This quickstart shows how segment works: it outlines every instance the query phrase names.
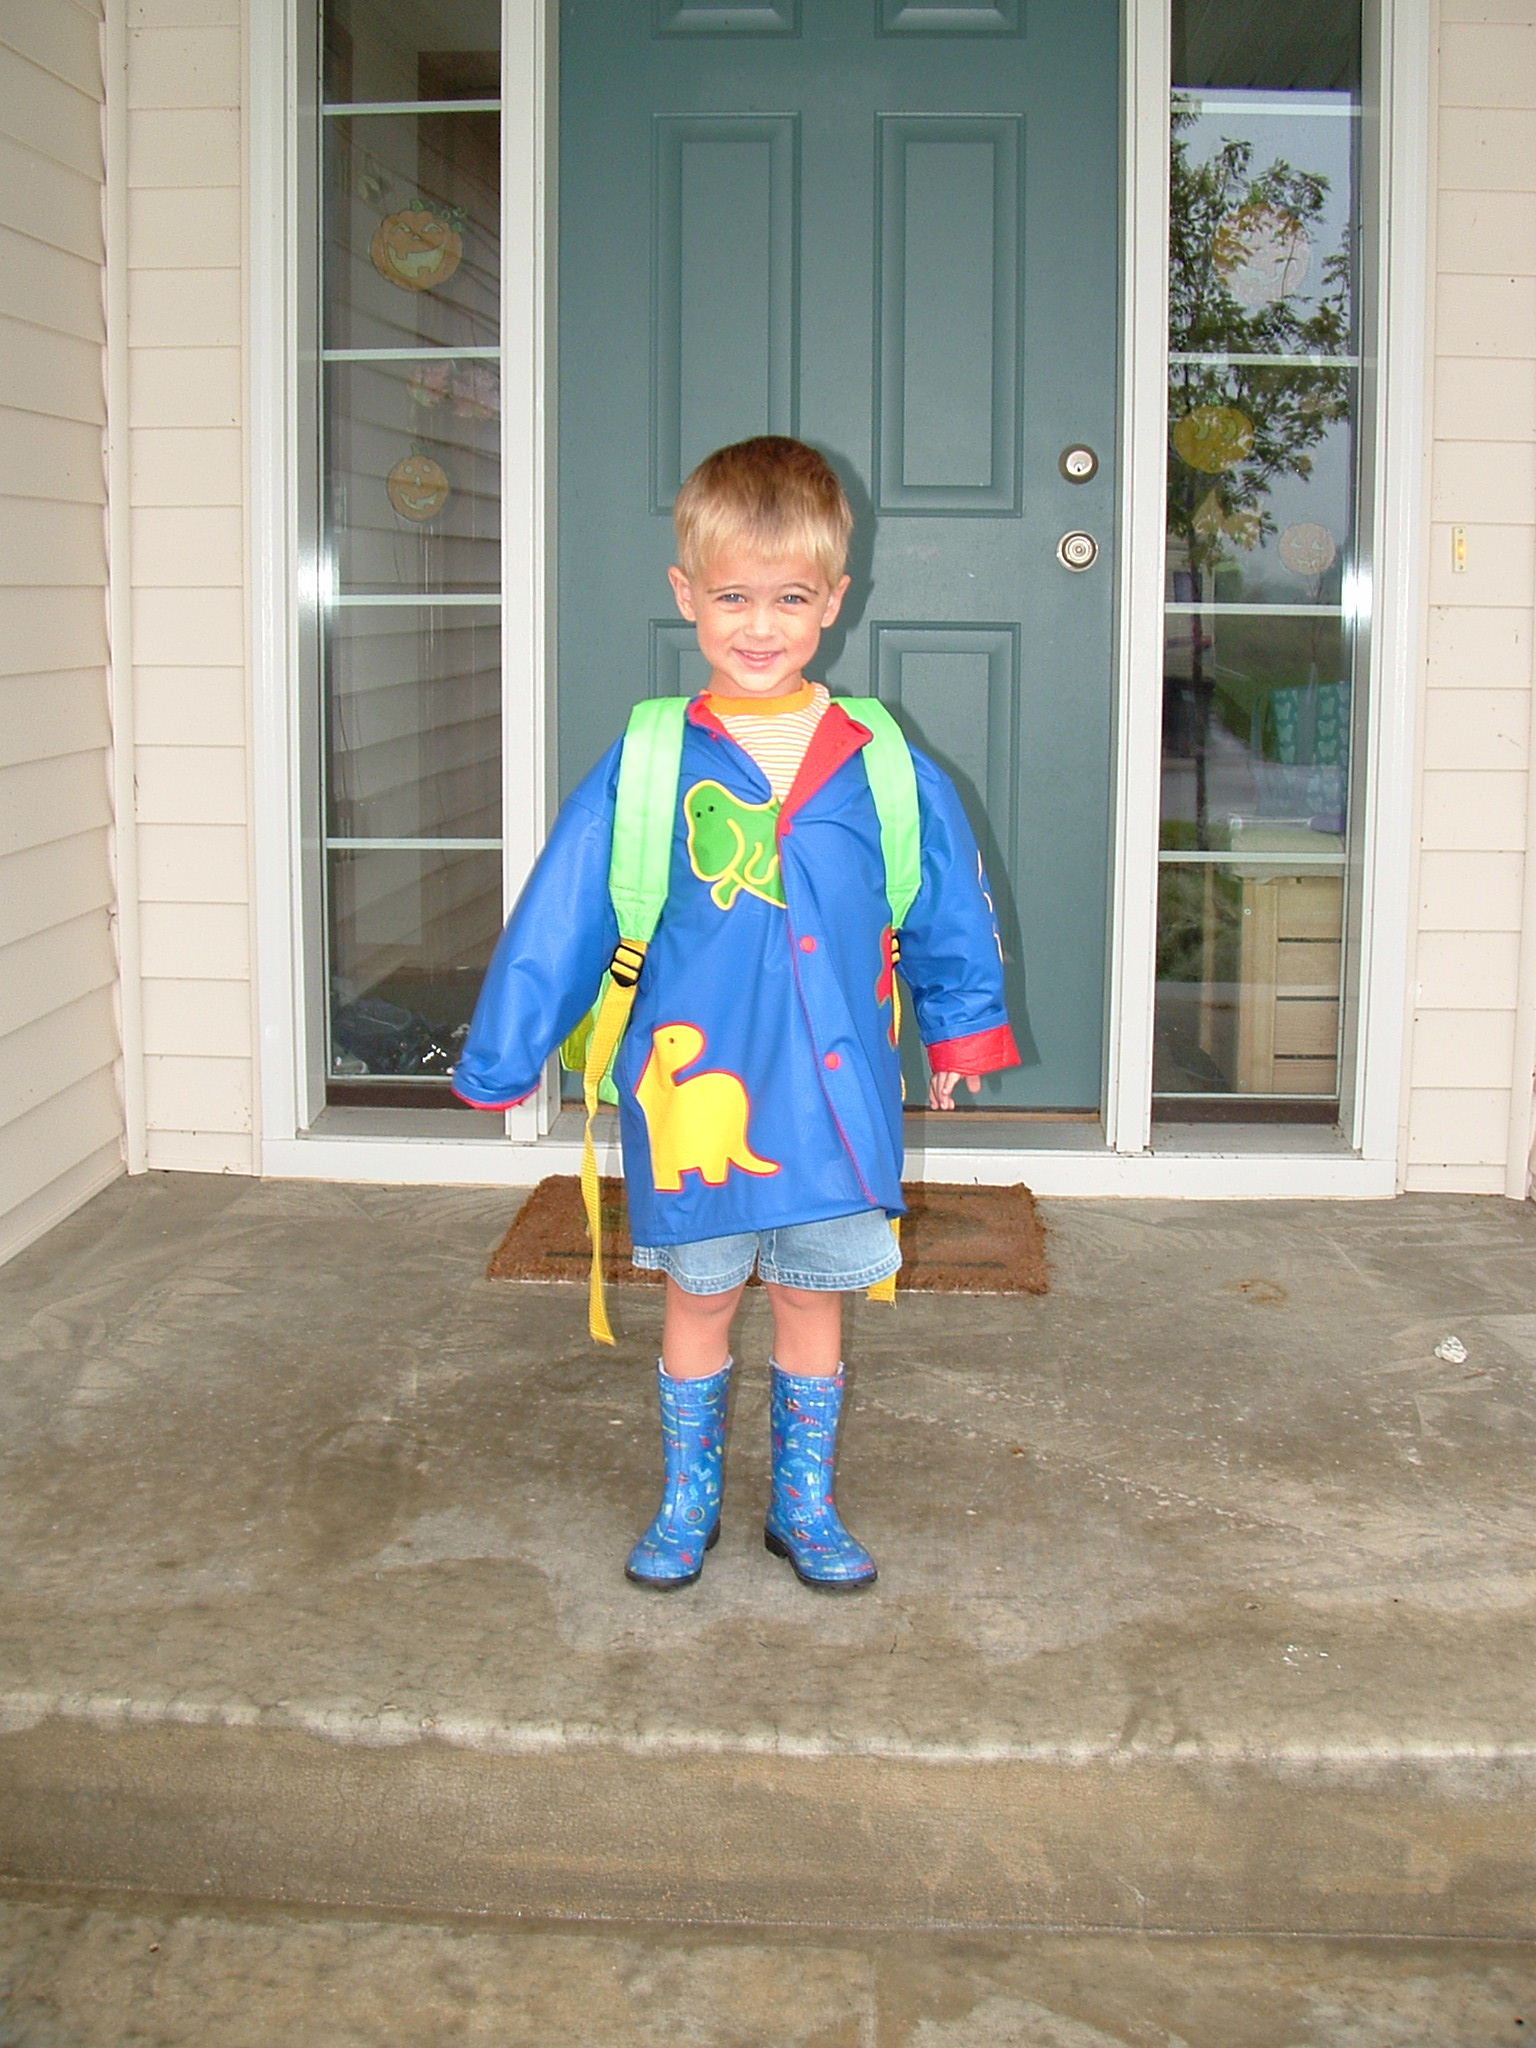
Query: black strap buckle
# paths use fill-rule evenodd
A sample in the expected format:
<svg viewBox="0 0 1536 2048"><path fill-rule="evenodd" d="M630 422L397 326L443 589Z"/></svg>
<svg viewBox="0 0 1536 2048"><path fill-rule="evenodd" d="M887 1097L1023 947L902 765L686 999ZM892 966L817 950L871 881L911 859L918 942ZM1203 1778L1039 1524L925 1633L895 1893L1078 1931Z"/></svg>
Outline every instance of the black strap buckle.
<svg viewBox="0 0 1536 2048"><path fill-rule="evenodd" d="M621 940L616 948L608 970L610 978L617 986L628 989L636 986L643 966L646 948L639 941Z"/></svg>

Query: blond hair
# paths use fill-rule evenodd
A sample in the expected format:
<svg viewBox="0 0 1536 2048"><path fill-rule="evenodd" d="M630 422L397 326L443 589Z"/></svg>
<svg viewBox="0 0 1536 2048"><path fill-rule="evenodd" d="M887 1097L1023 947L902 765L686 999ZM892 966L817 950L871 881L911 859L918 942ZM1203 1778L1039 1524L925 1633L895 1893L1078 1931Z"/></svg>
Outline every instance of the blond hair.
<svg viewBox="0 0 1536 2048"><path fill-rule="evenodd" d="M804 556L815 562L830 585L843 574L853 522L852 510L837 474L818 451L791 437L771 435L752 438L717 450L698 465L682 486L673 508L681 568L693 578L730 546L742 546L769 562Z"/></svg>

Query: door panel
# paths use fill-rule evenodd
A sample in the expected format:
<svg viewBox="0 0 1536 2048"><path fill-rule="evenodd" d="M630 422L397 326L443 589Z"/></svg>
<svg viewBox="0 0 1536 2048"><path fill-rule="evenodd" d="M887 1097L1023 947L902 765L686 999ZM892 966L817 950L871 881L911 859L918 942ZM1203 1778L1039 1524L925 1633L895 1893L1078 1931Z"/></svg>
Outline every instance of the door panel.
<svg viewBox="0 0 1536 2048"><path fill-rule="evenodd" d="M783 117L663 118L656 122L655 205L652 233L656 256L652 304L655 443L651 509L666 515L699 454L739 437L733 425L750 408L770 432L794 432L796 353L796 213L797 121Z"/></svg>
<svg viewBox="0 0 1536 2048"><path fill-rule="evenodd" d="M881 116L877 128L879 168L878 423L875 463L879 513L1019 513L1017 421L1022 364L1019 351L1020 251L1018 225L1020 117Z"/></svg>
<svg viewBox="0 0 1536 2048"><path fill-rule="evenodd" d="M835 692L877 692L958 781L987 857L1010 962L1010 1002L1027 1065L986 1083L980 1107L1094 1109L1100 1100L1110 787L1112 537L1117 346L1117 15L1110 1L806 0L729 7L674 0L563 0L561 56L559 776L569 790L641 695L699 687L703 668L667 592L673 494L711 447L766 430L800 434L825 450L845 479L858 517L849 604L823 643L820 670ZM1058 537L1081 527L1099 539L1098 562L1076 575L1057 562ZM1089 483L1067 482L1058 457L1075 442L1092 446L1100 465Z"/></svg>

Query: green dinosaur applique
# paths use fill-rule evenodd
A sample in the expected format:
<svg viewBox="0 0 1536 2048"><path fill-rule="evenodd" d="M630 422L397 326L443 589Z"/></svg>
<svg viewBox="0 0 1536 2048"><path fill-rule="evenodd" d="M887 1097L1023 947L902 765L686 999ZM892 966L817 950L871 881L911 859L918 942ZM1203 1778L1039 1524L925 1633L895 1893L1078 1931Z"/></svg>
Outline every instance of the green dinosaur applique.
<svg viewBox="0 0 1536 2048"><path fill-rule="evenodd" d="M721 911L729 911L743 890L779 907L786 907L775 835L780 805L774 800L764 804L747 804L716 782L709 779L693 785L684 799L688 825L688 851L695 875L714 884L710 895Z"/></svg>

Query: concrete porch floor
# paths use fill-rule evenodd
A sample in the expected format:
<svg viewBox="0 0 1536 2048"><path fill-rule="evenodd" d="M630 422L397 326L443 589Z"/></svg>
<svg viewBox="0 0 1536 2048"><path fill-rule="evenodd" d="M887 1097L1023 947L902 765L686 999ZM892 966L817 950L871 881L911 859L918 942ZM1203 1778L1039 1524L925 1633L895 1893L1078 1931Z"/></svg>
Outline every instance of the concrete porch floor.
<svg viewBox="0 0 1536 2048"><path fill-rule="evenodd" d="M1086 1971L1082 1943L1222 1939L1222 1957L1405 1939L1494 2003L1465 2035L1431 2024L1424 2041L1513 2041L1536 1932L1536 1208L1423 1196L1386 1204L1049 1204L1054 1290L1044 1300L919 1297L853 1311L840 1506L882 1564L880 1586L852 1600L809 1594L764 1549L767 1318L755 1301L742 1322L723 1538L697 1588L662 1598L627 1586L621 1561L655 1503L655 1294L619 1292L615 1353L589 1345L579 1290L485 1282L483 1264L519 1200L509 1191L369 1188L156 1175L116 1186L0 1273L0 1873L12 1886L0 1950L105 1955L149 1907L60 1903L52 1887L102 1888L203 1902L173 1923L248 1944L274 1906L346 1909L382 1941L387 1914L529 1916L553 1922L665 1923L707 1980L763 1949L807 1969L829 1929L868 1973L921 1964L903 1929L949 1929L999 2001ZM656 2033L674 2040L1297 2043L1310 2033L1136 2031L1153 2005L1128 1991L1123 2034L1040 2004L1055 2031L894 2031L826 2009L818 2032ZM1323 2043L1419 2040L1399 2031L1316 2034ZM1465 1364L1433 1355L1448 1333L1467 1344Z"/></svg>

